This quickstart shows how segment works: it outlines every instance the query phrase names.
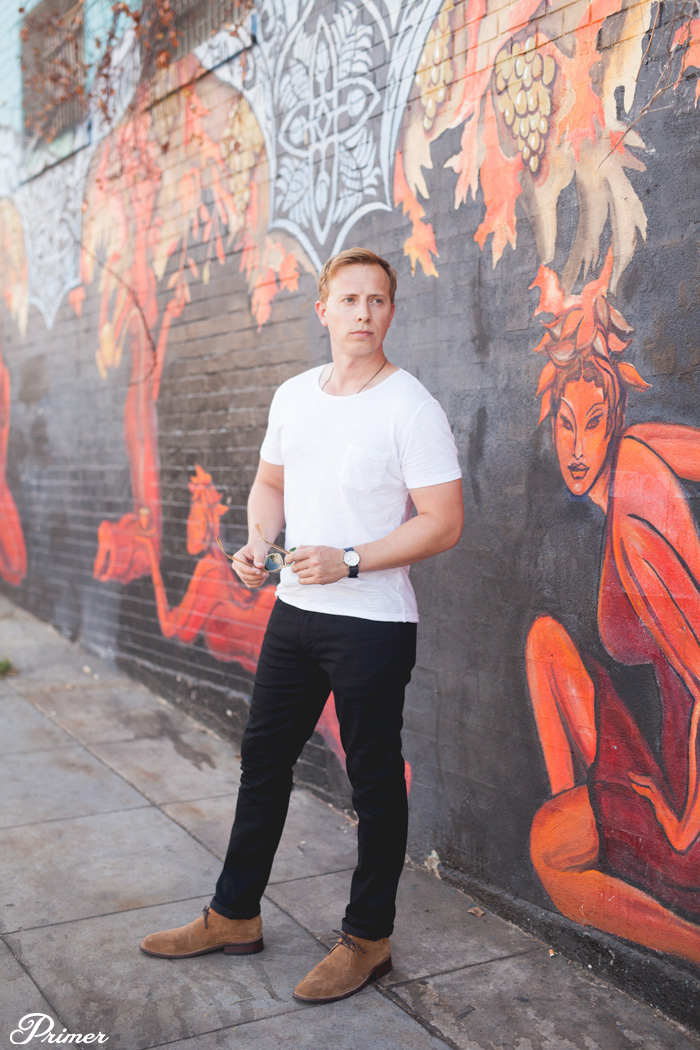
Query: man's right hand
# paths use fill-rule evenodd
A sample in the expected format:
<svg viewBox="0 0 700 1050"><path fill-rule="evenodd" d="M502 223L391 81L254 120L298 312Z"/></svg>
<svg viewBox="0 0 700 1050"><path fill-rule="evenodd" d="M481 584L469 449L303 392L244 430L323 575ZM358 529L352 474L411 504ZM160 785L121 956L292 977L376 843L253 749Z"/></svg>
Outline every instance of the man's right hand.
<svg viewBox="0 0 700 1050"><path fill-rule="evenodd" d="M252 590L260 587L270 575L264 568L265 557L268 551L266 545L259 540L251 541L235 553L236 560L230 563L233 570L245 586ZM240 563L246 562L249 568Z"/></svg>

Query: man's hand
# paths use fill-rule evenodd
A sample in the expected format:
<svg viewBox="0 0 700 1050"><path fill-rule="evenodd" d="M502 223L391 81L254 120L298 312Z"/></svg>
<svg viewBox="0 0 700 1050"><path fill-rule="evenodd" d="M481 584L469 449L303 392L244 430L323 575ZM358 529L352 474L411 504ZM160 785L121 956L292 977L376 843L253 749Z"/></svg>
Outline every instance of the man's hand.
<svg viewBox="0 0 700 1050"><path fill-rule="evenodd" d="M267 546L261 541L250 541L235 553L236 560L231 562L231 567L245 586L252 590L260 587L270 575L264 568L265 558L267 552ZM240 562L247 562L248 568Z"/></svg>
<svg viewBox="0 0 700 1050"><path fill-rule="evenodd" d="M343 560L345 550L326 546L299 546L285 558L285 565L291 566L301 584L327 584L335 582L349 574L348 567Z"/></svg>

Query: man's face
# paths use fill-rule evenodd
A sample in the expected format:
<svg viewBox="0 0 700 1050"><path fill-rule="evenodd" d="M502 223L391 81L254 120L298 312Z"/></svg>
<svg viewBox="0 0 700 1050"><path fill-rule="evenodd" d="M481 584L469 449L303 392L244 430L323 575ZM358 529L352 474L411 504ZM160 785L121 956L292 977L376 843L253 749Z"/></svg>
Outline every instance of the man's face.
<svg viewBox="0 0 700 1050"><path fill-rule="evenodd" d="M389 279L383 268L377 265L354 264L345 266L334 275L328 286L327 300L316 302L316 309L322 324L328 327L333 350L353 357L370 356L383 346L384 339L394 314L394 304L390 302Z"/></svg>

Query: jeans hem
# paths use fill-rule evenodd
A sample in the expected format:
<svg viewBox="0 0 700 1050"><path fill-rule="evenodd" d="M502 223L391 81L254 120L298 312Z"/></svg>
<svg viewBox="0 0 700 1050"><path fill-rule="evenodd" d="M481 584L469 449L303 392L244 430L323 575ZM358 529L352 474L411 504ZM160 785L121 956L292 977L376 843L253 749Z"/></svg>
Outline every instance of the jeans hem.
<svg viewBox="0 0 700 1050"><path fill-rule="evenodd" d="M223 917L232 920L249 920L257 917L260 913L260 908L253 914L246 915L238 914L234 914L231 909L229 909L219 903L216 898L212 898L209 907L215 912Z"/></svg>
<svg viewBox="0 0 700 1050"><path fill-rule="evenodd" d="M393 925L385 930L387 931L366 931L353 926L344 920L340 923L342 931L353 936L372 941L376 941L390 937L393 931Z"/></svg>

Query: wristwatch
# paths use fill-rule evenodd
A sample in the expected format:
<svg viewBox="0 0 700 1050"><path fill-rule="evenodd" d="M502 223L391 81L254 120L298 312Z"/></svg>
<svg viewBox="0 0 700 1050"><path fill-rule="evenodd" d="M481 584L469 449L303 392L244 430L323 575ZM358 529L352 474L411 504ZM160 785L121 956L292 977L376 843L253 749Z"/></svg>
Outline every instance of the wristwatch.
<svg viewBox="0 0 700 1050"><path fill-rule="evenodd" d="M344 562L349 568L349 578L358 578L360 557L353 547L349 547L344 549Z"/></svg>

